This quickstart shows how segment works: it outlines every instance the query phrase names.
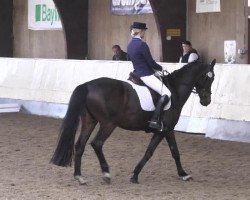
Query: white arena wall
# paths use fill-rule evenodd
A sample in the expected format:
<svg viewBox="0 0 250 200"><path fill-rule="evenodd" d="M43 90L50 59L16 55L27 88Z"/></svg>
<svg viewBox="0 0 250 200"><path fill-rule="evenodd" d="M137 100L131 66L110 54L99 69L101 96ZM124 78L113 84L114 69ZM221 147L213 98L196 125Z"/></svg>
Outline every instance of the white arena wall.
<svg viewBox="0 0 250 200"><path fill-rule="evenodd" d="M0 103L19 103L24 111L29 113L62 118L65 114L68 102L72 92L76 86L85 82L101 77L108 77L122 80L126 80L130 71L132 71L132 64L129 62L105 61L101 60L88 60L84 61L80 60L46 59L29 59L7 58L0 58ZM248 85L250 81L250 65L236 64L216 64L215 69L215 79L212 89L212 101L210 105L206 107L201 106L199 102L199 97L193 94L189 98L182 111L180 120L175 129L179 131L198 133L204 133L208 137L220 139L246 142L250 142L250 91ZM159 63L170 72L180 68L183 64L175 63Z"/></svg>

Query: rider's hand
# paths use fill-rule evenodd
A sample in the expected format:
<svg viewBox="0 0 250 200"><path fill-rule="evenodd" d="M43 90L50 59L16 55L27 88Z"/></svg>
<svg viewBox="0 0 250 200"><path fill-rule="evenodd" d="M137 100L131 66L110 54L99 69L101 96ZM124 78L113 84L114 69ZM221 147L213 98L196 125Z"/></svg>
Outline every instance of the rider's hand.
<svg viewBox="0 0 250 200"><path fill-rule="evenodd" d="M162 77L164 73L164 70L160 70L162 71L158 71L154 72L159 76Z"/></svg>

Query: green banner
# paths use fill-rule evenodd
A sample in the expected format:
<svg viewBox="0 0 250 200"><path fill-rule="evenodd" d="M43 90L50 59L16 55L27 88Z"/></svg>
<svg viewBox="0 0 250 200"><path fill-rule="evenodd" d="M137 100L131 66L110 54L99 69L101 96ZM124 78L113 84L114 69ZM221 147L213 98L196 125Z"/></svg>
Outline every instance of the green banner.
<svg viewBox="0 0 250 200"><path fill-rule="evenodd" d="M29 0L28 3L28 23L29 29L36 30L47 30L62 29L62 27L60 17L56 8L54 4L53 0Z"/></svg>

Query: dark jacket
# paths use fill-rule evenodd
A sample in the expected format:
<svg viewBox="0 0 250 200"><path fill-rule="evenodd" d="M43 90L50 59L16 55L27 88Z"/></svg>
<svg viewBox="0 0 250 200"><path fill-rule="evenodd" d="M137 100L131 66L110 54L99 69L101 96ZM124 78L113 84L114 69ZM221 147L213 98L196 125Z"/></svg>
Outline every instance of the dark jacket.
<svg viewBox="0 0 250 200"><path fill-rule="evenodd" d="M190 50L189 52L182 56L181 61L181 63L188 63L188 61L190 54L195 53L198 55L198 59L196 60L199 60L199 56L197 51L194 49Z"/></svg>
<svg viewBox="0 0 250 200"><path fill-rule="evenodd" d="M162 70L162 67L154 61L151 55L148 45L140 39L138 38L132 38L132 39L129 44L127 52L131 61L132 61L134 69L134 72L140 77L144 76L148 76L154 74L154 70L152 69L158 70Z"/></svg>
<svg viewBox="0 0 250 200"><path fill-rule="evenodd" d="M112 60L127 61L129 60L127 53L121 50L121 53L117 55L114 55L112 59Z"/></svg>

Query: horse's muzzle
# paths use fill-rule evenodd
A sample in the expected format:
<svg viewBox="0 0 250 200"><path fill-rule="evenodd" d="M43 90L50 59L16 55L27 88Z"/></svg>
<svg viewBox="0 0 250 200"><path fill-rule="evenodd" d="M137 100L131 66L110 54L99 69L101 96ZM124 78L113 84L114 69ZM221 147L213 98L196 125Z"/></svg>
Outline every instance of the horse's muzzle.
<svg viewBox="0 0 250 200"><path fill-rule="evenodd" d="M211 102L211 100L200 100L200 104L203 106L208 106Z"/></svg>
<svg viewBox="0 0 250 200"><path fill-rule="evenodd" d="M211 102L211 93L205 92L200 92L202 93L198 93L200 98L200 104L203 106L208 106Z"/></svg>

